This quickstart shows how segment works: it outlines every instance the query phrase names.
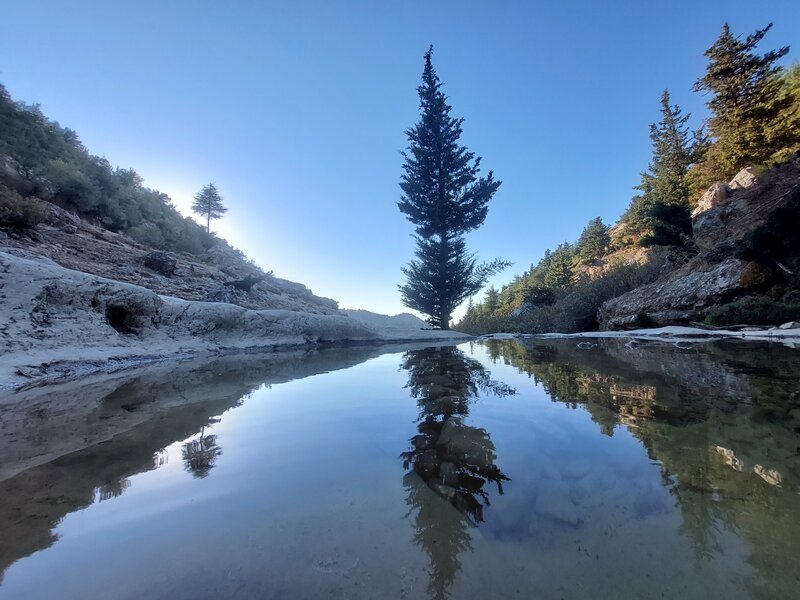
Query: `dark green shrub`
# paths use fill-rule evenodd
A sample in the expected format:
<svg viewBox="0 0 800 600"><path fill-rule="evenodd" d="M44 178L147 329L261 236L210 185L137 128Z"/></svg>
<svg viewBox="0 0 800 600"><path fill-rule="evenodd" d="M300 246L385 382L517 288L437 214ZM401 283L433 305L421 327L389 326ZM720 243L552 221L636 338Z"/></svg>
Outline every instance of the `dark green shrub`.
<svg viewBox="0 0 800 600"><path fill-rule="evenodd" d="M160 249L165 249L165 243L164 238L159 228L153 223L149 222L145 222L131 229L127 232L131 237L143 244Z"/></svg>
<svg viewBox="0 0 800 600"><path fill-rule="evenodd" d="M596 330L598 325L597 318L598 310L604 302L655 280L658 276L661 266L658 262L641 265L620 265L601 277L572 287L552 304L529 312L518 321L517 330L534 333L560 332L569 333Z"/></svg>
<svg viewBox="0 0 800 600"><path fill-rule="evenodd" d="M23 230L35 228L43 219L43 211L37 200L30 198L24 198L16 192L0 184L0 227L10 228L19 230Z"/></svg>
<svg viewBox="0 0 800 600"><path fill-rule="evenodd" d="M786 302L776 301L764 296L748 296L736 300L730 303L713 308L705 318L705 323L714 326L740 325L744 324L761 325L777 325L794 320L800 320L800 302Z"/></svg>
<svg viewBox="0 0 800 600"><path fill-rule="evenodd" d="M528 286L522 290L523 301L534 306L539 307L552 305L556 300L556 294L552 288L541 286Z"/></svg>
<svg viewBox="0 0 800 600"><path fill-rule="evenodd" d="M692 230L691 218L689 209L684 205L666 204L658 202L651 207L649 212L651 232L643 237L640 242L643 247L656 246L671 246L684 247L691 246Z"/></svg>

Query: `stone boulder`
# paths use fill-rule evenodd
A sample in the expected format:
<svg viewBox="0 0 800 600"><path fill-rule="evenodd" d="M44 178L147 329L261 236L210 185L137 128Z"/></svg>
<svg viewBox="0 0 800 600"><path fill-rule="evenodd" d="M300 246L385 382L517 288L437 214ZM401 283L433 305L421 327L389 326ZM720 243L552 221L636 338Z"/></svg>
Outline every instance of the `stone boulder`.
<svg viewBox="0 0 800 600"><path fill-rule="evenodd" d="M701 320L708 309L762 283L761 279L752 275L756 267L751 263L733 258L729 258L705 271L690 271L678 274L670 280L657 282L643 286L604 303L598 312L598 320L601 330L630 329L645 326L662 326Z"/></svg>
<svg viewBox="0 0 800 600"><path fill-rule="evenodd" d="M204 300L208 302L217 302L235 304L237 299L236 289L223 285L209 290L206 294Z"/></svg>
<svg viewBox="0 0 800 600"><path fill-rule="evenodd" d="M524 302L523 304L512 311L511 315L514 317L520 317L525 315L535 309L537 307L533 303L529 302Z"/></svg>
<svg viewBox="0 0 800 600"><path fill-rule="evenodd" d="M160 251L155 251L147 254L142 258L144 266L158 273L167 277L170 277L175 274L177 263L176 259L172 258L168 253Z"/></svg>
<svg viewBox="0 0 800 600"><path fill-rule="evenodd" d="M747 167L738 172L736 175L728 184L730 190L744 189L752 187L758 183L758 180L752 167Z"/></svg>
<svg viewBox="0 0 800 600"><path fill-rule="evenodd" d="M75 234L80 228L82 224L80 217L54 204L35 198L28 198L28 200L35 203L41 211L42 218L42 222L46 224L60 229L66 233Z"/></svg>
<svg viewBox="0 0 800 600"><path fill-rule="evenodd" d="M719 182L712 185L700 198L696 207L691 214L693 218L700 214L705 212L721 203L730 196L730 190L729 185L723 182Z"/></svg>

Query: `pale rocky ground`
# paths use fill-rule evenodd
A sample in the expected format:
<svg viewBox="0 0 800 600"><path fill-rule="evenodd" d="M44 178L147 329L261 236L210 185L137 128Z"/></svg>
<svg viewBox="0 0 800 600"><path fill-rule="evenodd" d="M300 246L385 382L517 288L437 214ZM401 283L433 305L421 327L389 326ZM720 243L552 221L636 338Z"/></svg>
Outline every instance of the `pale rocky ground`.
<svg viewBox="0 0 800 600"><path fill-rule="evenodd" d="M24 233L0 231L0 252L29 251L47 257L63 267L122 282L142 286L159 294L183 299L232 303L250 309L281 309L320 314L339 314L337 301L315 295L302 284L279 278L248 261L245 256L221 240L201 254L157 251L125 235L113 232L91 223L49 202L38 201L45 218L37 227ZM253 282L249 285L240 285L248 280Z"/></svg>
<svg viewBox="0 0 800 600"><path fill-rule="evenodd" d="M11 389L47 382L62 381L97 372L108 372L139 364L173 358L215 353L248 352L317 345L426 340L439 341L468 339L465 334L424 329L408 315L389 317L356 311L347 314L334 309L324 312L280 309L252 310L228 303L187 300L161 295L147 288L65 268L44 256L21 249L8 249L0 255L0 389Z"/></svg>

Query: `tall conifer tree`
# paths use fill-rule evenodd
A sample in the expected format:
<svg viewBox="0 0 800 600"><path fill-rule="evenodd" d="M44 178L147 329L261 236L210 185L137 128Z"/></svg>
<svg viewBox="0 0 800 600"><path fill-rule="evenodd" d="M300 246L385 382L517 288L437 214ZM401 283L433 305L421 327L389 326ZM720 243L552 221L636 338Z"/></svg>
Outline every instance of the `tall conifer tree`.
<svg viewBox="0 0 800 600"><path fill-rule="evenodd" d="M683 114L679 106L671 104L669 90L664 90L661 99L661 119L650 126L650 137L652 145L652 156L647 171L641 173L641 182L637 188L642 193L634 197L628 210L623 218L626 226L624 242L634 239L639 243L652 244L656 239L663 240L664 236L654 237L655 230L674 227L670 219L677 218L682 224L684 213L687 218L691 200L690 169L708 148L707 138L703 130L691 131L688 125L690 114ZM670 240L679 239L673 235Z"/></svg>
<svg viewBox="0 0 800 600"><path fill-rule="evenodd" d="M227 212L227 208L223 205L223 200L213 182L204 186L201 190L194 198L192 206L192 211L200 216L205 217L207 221L207 232L210 232L210 220L221 218L224 213Z"/></svg>
<svg viewBox="0 0 800 600"><path fill-rule="evenodd" d="M785 107L786 101L780 96L781 82L777 75L782 69L775 63L789 52L788 45L761 55L756 52L756 47L772 27L772 23L743 39L731 33L729 26L726 22L719 37L705 54L708 58L706 74L696 82L694 89L712 94L707 104L713 115L709 121L710 131L716 142L709 150L704 167L710 177L727 179L743 167L762 164L785 145L785 129L771 127Z"/></svg>
<svg viewBox="0 0 800 600"><path fill-rule="evenodd" d="M557 247L555 251L550 254L548 262L545 268L544 283L547 287L562 288L569 287L573 281L574 271L573 266L574 248L569 242L564 242Z"/></svg>
<svg viewBox="0 0 800 600"><path fill-rule="evenodd" d="M701 130L692 132L687 124L691 114L683 114L679 106L671 104L669 90L664 90L661 99L661 121L650 126L650 136L653 151L652 158L647 171L642 173L642 182L639 187L652 203L672 205L688 205L690 200L690 191L687 180L689 169L706 147L705 136Z"/></svg>
<svg viewBox="0 0 800 600"><path fill-rule="evenodd" d="M491 172L485 177L479 177L480 158L459 143L463 120L450 115L451 109L431 62L432 52L432 47L426 52L422 83L418 88L421 115L419 121L405 132L410 143L403 154L404 162L400 186L403 193L398 206L415 227L416 257L402 270L407 281L399 287L403 304L428 316L428 322L435 327L448 330L452 311L482 287L490 276L510 264L501 260L478 264L475 254L467 251L463 235L484 223L488 210L488 203L500 185Z"/></svg>
<svg viewBox="0 0 800 600"><path fill-rule="evenodd" d="M608 228L602 221L600 216L590 220L583 230L575 246L575 253L580 263L585 264L590 264L604 255L608 249L611 241Z"/></svg>

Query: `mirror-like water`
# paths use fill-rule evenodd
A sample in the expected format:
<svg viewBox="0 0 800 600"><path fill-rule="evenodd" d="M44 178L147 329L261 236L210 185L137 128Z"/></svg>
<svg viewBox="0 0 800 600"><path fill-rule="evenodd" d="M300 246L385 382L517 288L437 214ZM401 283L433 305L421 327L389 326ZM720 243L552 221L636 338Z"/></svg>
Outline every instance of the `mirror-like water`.
<svg viewBox="0 0 800 600"><path fill-rule="evenodd" d="M195 361L12 395L0 401L0 598L52 599L197 598L485 598L494 597L601 598L792 598L800 591L800 352L778 346L726 343L687 347L603 341L578 347L574 340L476 342L455 347L351 348Z"/></svg>

